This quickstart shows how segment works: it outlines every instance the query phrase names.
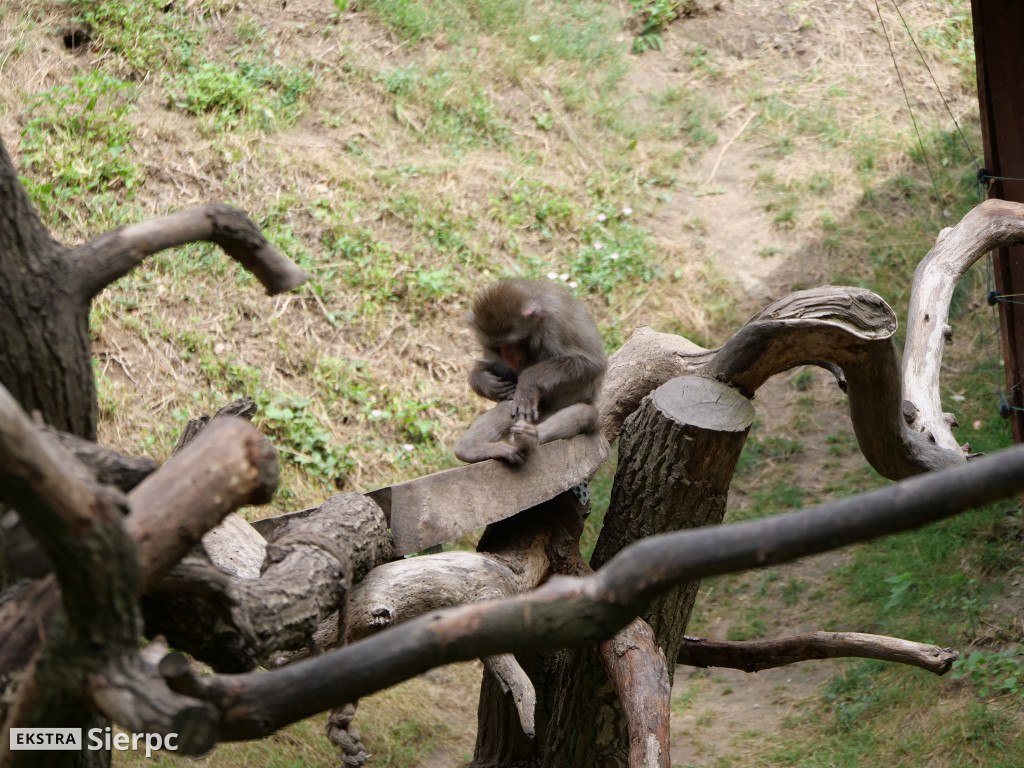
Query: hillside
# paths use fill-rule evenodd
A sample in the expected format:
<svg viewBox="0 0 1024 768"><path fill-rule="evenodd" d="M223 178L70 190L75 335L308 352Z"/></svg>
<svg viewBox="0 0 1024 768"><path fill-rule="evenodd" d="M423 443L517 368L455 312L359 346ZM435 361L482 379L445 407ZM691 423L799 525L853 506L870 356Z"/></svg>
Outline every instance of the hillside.
<svg viewBox="0 0 1024 768"><path fill-rule="evenodd" d="M903 319L912 272L941 229L978 202L972 155L980 156L969 2L955 0L880 9L872 2L688 2L686 15L647 30L671 2L362 0L39 2L0 1L0 133L57 238L75 244L114 227L207 202L229 201L255 218L269 239L314 276L296 293L271 299L214 248L196 246L155 257L105 292L92 311L92 330L101 405L100 440L124 451L166 459L185 420L247 393L262 406L255 423L275 441L284 465L282 491L257 517L314 505L336 489L363 491L455 464L449 448L480 406L464 383L475 345L462 319L477 285L510 273L564 279L587 304L612 351L641 323L717 347L753 312L788 291L829 282L863 285L881 294ZM979 696L980 687L848 664L819 665L752 677L683 672L677 677L676 765L988 765L1019 738L1019 704ZM693 632L736 639L822 627L900 632L939 594L951 632L915 623L911 639L1002 650L1020 639L1011 552L1020 519L996 513L947 538L961 543L993 531L991 547L955 559L964 584L924 588L926 574L896 554L849 553L709 584ZM839 390L822 373L797 370L773 380L757 395L758 418L733 492L734 518L782 511L881 483L860 461ZM380 765L462 765L472 748L475 669L470 665L436 672L363 703L358 723ZM1009 441L997 413L998 347L994 315L984 305L984 266L965 283L944 396L960 420L959 440L988 451ZM250 765L274 765L276 751L326 766L330 750L305 724L246 754ZM913 722L940 745L923 762L903 756L916 748L897 738ZM863 558L879 562L874 595L861 594L850 583ZM955 721L1001 738L933 733L953 712ZM845 716L879 729L888 721L904 727L870 742ZM239 765L242 746L216 751L208 764ZM786 741L794 735L831 757L811 757ZM869 755L841 751L842 732Z"/></svg>

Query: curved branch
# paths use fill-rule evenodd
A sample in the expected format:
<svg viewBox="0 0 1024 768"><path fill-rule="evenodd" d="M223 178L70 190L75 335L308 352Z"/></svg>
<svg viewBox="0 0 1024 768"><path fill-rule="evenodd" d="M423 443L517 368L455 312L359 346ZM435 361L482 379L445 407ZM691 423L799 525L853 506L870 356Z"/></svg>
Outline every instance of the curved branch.
<svg viewBox="0 0 1024 768"><path fill-rule="evenodd" d="M609 441L615 438L624 420L646 394L675 376L699 374L715 377L738 388L749 396L769 378L791 366L812 361L817 365L839 366L846 378L853 425L864 457L884 477L896 479L965 462L967 457L950 430L956 420L942 412L939 383L944 343L952 333L947 323L950 300L958 280L976 260L992 249L1024 242L1024 205L991 199L972 210L954 227L942 231L935 246L922 261L915 274L908 323L905 359L902 366L893 340L897 318L881 298L865 290L830 286L791 294L759 312L718 351L705 350L677 336L656 333L641 327L611 359L600 406L602 430Z"/></svg>
<svg viewBox="0 0 1024 768"><path fill-rule="evenodd" d="M308 275L279 252L266 240L255 223L241 211L223 204L209 204L107 232L69 251L65 256L72 275L68 285L76 286L81 298L88 301L108 285L128 272L148 256L169 248L200 241L208 241L220 246L225 252L258 278L271 296L294 288L307 280Z"/></svg>
<svg viewBox="0 0 1024 768"><path fill-rule="evenodd" d="M510 599L481 603L435 612L388 629L385 633L272 672L196 678L171 655L160 665L173 689L212 701L224 715L219 725L222 739L235 740L261 737L287 724L389 686L439 665L502 653L584 646L606 639L632 620L655 596L686 581L780 563L833 548L911 529L1019 492L1024 486L1024 447L1018 447L925 477L917 477L858 496L779 516L734 525L684 531L649 538L626 547L593 576L584 578L554 577L536 591Z"/></svg>
<svg viewBox="0 0 1024 768"><path fill-rule="evenodd" d="M352 590L347 609L347 640L351 642L436 609L514 596L534 587L540 581L531 573L517 573L500 560L483 553L453 551L399 560L377 566Z"/></svg>
<svg viewBox="0 0 1024 768"><path fill-rule="evenodd" d="M532 740L535 736L535 722L536 692L531 680L512 654L502 654L494 656L489 656L482 659L485 668L496 678L504 693L511 695L520 719L520 724L525 735Z"/></svg>
<svg viewBox="0 0 1024 768"><path fill-rule="evenodd" d="M940 376L944 345L953 335L948 322L949 307L956 284L970 266L987 253L998 248L1024 243L1024 204L992 199L980 204L953 227L942 230L935 245L918 266L915 273L908 316L903 369L904 396L913 405L911 426L948 451L964 455L950 428L956 425L952 414L944 414L941 409Z"/></svg>
<svg viewBox="0 0 1024 768"><path fill-rule="evenodd" d="M897 326L895 313L880 297L867 290L850 287L826 286L788 295L758 313L718 351L703 372L752 394L767 378L799 362L814 359L838 365L845 374L852 424L865 459L884 477L896 479L964 462L963 452L939 446L926 435L909 428L905 420L899 368L899 356L893 339Z"/></svg>
<svg viewBox="0 0 1024 768"><path fill-rule="evenodd" d="M875 659L912 665L941 676L950 670L959 653L954 650L891 637L851 632L813 632L779 639L741 642L708 640L704 638L686 637L677 657L677 663L700 667L725 667L754 672L814 659L854 657Z"/></svg>
<svg viewBox="0 0 1024 768"><path fill-rule="evenodd" d="M638 326L623 346L610 356L599 404L601 432L610 443L618 436L627 417L637 410L642 399L667 381L682 375L695 374L714 355L713 351L706 350L678 335L656 332L646 326Z"/></svg>

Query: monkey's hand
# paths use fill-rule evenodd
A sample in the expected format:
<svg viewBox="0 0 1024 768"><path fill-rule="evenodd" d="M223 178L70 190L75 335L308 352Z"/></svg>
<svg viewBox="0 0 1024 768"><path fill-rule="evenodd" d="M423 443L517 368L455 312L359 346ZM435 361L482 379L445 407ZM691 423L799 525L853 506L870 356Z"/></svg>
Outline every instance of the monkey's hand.
<svg viewBox="0 0 1024 768"><path fill-rule="evenodd" d="M515 422L525 421L535 425L540 419L539 407L540 401L540 389L530 381L520 380L512 400L512 417Z"/></svg>
<svg viewBox="0 0 1024 768"><path fill-rule="evenodd" d="M496 402L501 402L512 399L516 391L516 381L500 376L492 370L476 370L470 378L470 386L479 395Z"/></svg>

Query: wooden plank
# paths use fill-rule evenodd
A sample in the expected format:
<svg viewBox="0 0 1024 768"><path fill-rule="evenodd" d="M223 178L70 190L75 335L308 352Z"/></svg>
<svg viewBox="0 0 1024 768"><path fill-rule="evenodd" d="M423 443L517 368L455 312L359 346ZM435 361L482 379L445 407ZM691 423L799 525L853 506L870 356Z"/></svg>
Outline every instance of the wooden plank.
<svg viewBox="0 0 1024 768"><path fill-rule="evenodd" d="M608 443L601 434L579 435L569 440L559 440L539 446L522 466L514 467L496 460L490 460L436 473L371 492L367 495L379 504L388 516L397 554L411 554L452 539L542 503L590 478L609 453Z"/></svg>
<svg viewBox="0 0 1024 768"><path fill-rule="evenodd" d="M1024 174L1024 121L1019 117L1024 111L1024 37L1020 34L1024 26L1024 6L1016 0L971 0L977 65L979 99L985 156L985 166L992 175L1012 178L993 181L989 191L990 197L1017 202L1024 202ZM996 292L1010 299L999 303L1007 392L1014 443L1024 439L1024 409L1024 368L1024 306L1016 303L1024 292L1024 247L1016 246L995 251L993 258Z"/></svg>

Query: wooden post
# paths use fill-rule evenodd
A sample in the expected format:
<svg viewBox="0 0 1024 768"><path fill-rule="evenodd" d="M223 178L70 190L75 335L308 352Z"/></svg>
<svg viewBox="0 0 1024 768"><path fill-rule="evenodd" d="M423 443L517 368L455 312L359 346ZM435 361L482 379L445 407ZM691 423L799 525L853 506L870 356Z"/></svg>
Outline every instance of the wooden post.
<svg viewBox="0 0 1024 768"><path fill-rule="evenodd" d="M1016 202L1024 201L1024 178L1024 39L1020 33L1024 28L1024 6L1016 0L972 0L972 10L980 110L986 168L992 176L1010 178L992 180L988 196ZM1024 304L1012 303L1024 300L1024 245L998 249L994 254L995 291L1009 300L998 302L1006 380L1006 387L1014 443L1024 440Z"/></svg>

